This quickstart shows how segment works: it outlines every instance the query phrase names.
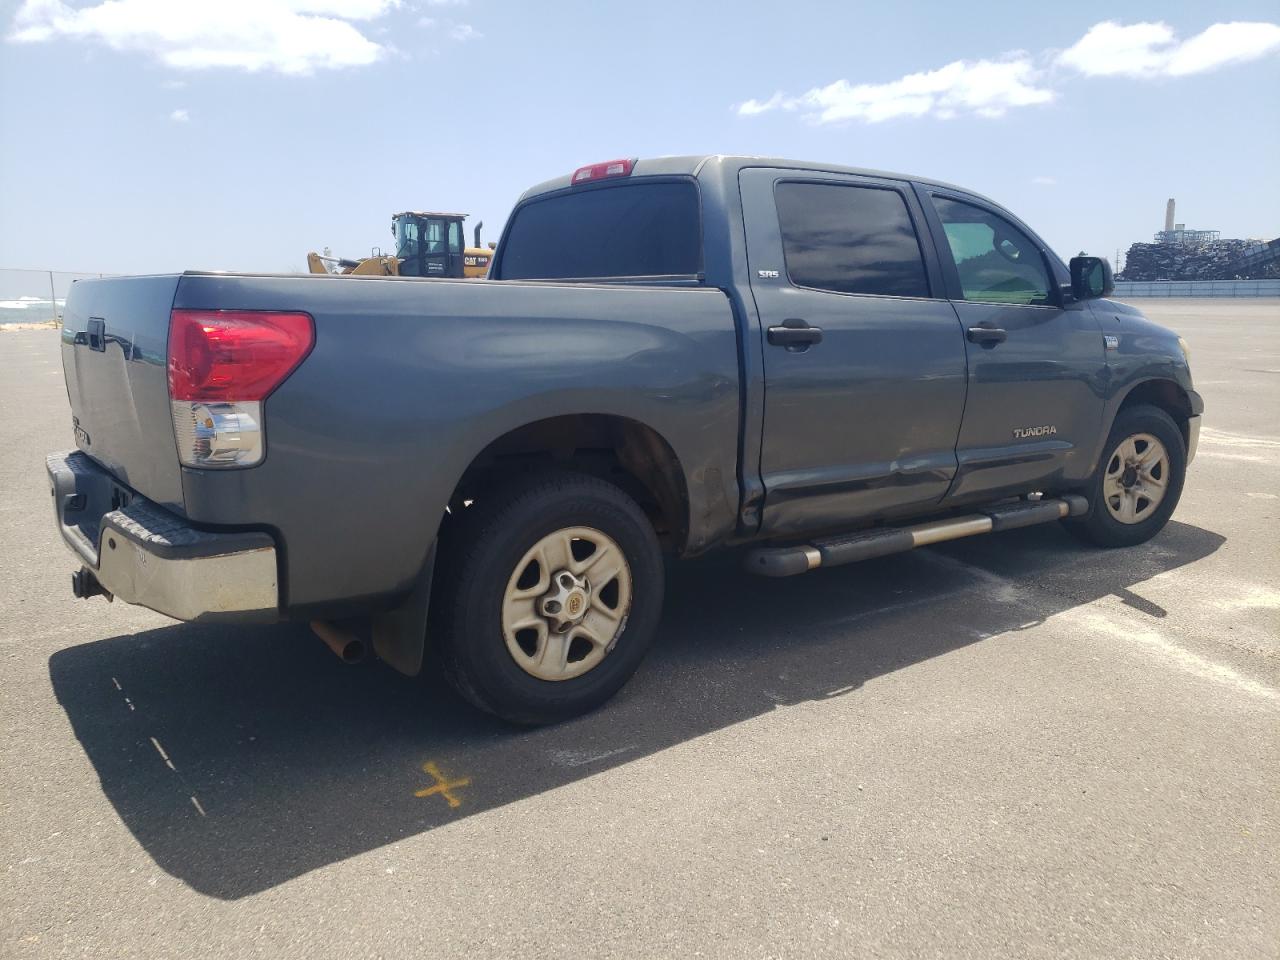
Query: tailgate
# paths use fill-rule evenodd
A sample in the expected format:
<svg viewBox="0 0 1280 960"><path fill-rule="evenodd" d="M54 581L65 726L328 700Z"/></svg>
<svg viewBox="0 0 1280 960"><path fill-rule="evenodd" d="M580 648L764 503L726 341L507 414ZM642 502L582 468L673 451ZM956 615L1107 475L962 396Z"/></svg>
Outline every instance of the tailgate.
<svg viewBox="0 0 1280 960"><path fill-rule="evenodd" d="M77 446L109 471L123 484L171 510L181 511L183 500L180 466L176 450L167 381L167 342L170 316L178 275L77 281L71 288L64 311L61 351Z"/></svg>

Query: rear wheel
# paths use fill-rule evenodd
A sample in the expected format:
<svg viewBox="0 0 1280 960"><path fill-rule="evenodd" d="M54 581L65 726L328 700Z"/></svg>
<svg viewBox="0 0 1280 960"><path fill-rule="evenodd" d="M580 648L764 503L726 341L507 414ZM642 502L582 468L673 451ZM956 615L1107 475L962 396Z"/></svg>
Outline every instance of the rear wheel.
<svg viewBox="0 0 1280 960"><path fill-rule="evenodd" d="M609 699L625 684L648 649L660 615L663 589L662 559L655 533L641 508L616 486L586 475L558 473L545 475L483 495L456 518L442 538L442 575L432 593L432 638L449 681L472 704L513 722L532 725L559 721L590 710Z"/></svg>
<svg viewBox="0 0 1280 960"><path fill-rule="evenodd" d="M1147 541L1165 526L1177 504L1183 487L1186 463L1186 448L1181 432L1166 412L1154 406L1140 405L1121 411L1106 442L1104 455L1091 480L1088 494L1092 508L1089 517L1065 522L1067 527L1082 540L1104 547L1131 546Z"/></svg>

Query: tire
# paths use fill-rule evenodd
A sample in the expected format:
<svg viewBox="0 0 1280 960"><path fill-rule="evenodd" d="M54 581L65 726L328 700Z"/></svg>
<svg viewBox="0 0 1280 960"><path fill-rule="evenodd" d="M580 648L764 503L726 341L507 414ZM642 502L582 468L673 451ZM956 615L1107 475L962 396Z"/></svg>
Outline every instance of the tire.
<svg viewBox="0 0 1280 960"><path fill-rule="evenodd" d="M663 599L663 558L652 525L637 503L615 485L591 476L560 472L535 474L515 484L496 486L454 517L441 537L441 573L432 593L431 642L449 682L470 703L509 722L531 726L558 722L588 712L610 699L630 679L650 645L660 617ZM545 626L512 627L525 622L545 622Z"/></svg>
<svg viewBox="0 0 1280 960"><path fill-rule="evenodd" d="M1092 509L1086 517L1063 522L1069 531L1084 542L1107 548L1132 546L1146 542L1163 529L1177 505L1184 485L1186 462L1186 447L1181 431L1169 415L1158 407L1138 405L1121 411L1111 429L1102 456L1086 491ZM1152 461L1144 468L1136 467L1145 459ZM1160 493L1154 501L1147 493ZM1156 483L1164 483L1162 493Z"/></svg>

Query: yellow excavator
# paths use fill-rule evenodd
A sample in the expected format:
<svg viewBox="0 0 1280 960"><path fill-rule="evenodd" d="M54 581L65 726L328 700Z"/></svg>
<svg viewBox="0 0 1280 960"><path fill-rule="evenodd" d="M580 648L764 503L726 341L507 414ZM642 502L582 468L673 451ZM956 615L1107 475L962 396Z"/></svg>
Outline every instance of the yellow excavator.
<svg viewBox="0 0 1280 960"><path fill-rule="evenodd" d="M485 278L496 244L481 247L480 234L483 222L477 223L474 230L474 247L464 247L463 226L466 214L421 211L403 211L392 216L392 234L395 240L395 254L384 254L376 249L370 257L358 260L331 257L312 252L306 254L310 273L342 275Z"/></svg>

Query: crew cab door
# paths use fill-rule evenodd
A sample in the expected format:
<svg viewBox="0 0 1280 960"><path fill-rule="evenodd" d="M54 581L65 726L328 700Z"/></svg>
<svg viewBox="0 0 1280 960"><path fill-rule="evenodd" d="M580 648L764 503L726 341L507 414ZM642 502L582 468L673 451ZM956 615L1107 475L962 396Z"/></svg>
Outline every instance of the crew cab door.
<svg viewBox="0 0 1280 960"><path fill-rule="evenodd" d="M918 195L930 223L948 290L965 333L968 359L968 392L957 450L958 472L948 500L987 499L1034 489L1058 489L1088 477L1094 464L1087 462L1100 431L1107 374L1102 330L1086 303L1068 301L1062 287L1067 278L1043 244L1004 211L967 194L919 186Z"/></svg>
<svg viewBox="0 0 1280 960"><path fill-rule="evenodd" d="M936 503L946 494L956 471L955 446L961 423L966 391L964 338L953 309L942 293L942 278L913 190L901 181L754 167L740 173L751 287L760 320L766 386L760 469L765 492L761 531L777 536L845 525L850 521Z"/></svg>

